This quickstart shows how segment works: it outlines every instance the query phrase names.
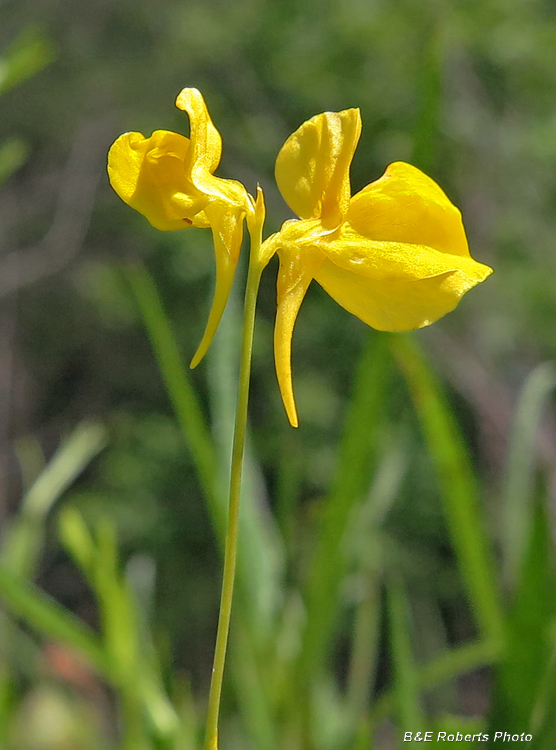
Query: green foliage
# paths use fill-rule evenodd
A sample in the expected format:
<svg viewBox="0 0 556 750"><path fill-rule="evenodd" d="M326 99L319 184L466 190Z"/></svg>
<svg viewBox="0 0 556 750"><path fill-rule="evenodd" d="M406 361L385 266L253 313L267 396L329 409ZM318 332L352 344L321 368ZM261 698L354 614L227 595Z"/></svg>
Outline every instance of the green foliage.
<svg viewBox="0 0 556 750"><path fill-rule="evenodd" d="M47 65L51 63L55 57L55 51L52 43L39 29L28 29L19 35L5 51L0 62L0 96L17 86L38 72Z"/></svg>
<svg viewBox="0 0 556 750"><path fill-rule="evenodd" d="M54 504L102 448L106 439L105 431L102 425L94 423L83 423L64 441L48 465L37 478L22 499L19 516L5 535L1 559L14 572L25 577L33 577L41 555L45 521Z"/></svg>
<svg viewBox="0 0 556 750"><path fill-rule="evenodd" d="M391 346L408 382L421 422L430 453L436 465L446 505L446 515L462 573L484 637L500 643L504 636L503 616L495 579L494 566L490 556L479 504L477 482L462 437L438 384L417 349L406 336L391 337Z"/></svg>
<svg viewBox="0 0 556 750"><path fill-rule="evenodd" d="M21 167L28 157L28 148L23 140L14 136L0 145L0 186L14 173Z"/></svg>
<svg viewBox="0 0 556 750"><path fill-rule="evenodd" d="M475 480L447 404L418 350L406 339L372 335L362 355L338 466L338 484L324 505L315 529L317 541L306 581L284 601L280 586L262 583L276 598L265 629L253 627L265 610L259 597L244 594L258 580L240 577L230 673L246 731L259 748L282 748L284 733L293 746L345 747L370 741L378 721L392 710L400 728L458 728L458 718L438 714L436 723L428 725L423 708L427 690L487 663L499 662L490 731L503 724L510 732L536 729L540 736L552 736L547 706L553 682L554 570L546 513L541 502L532 518L529 551L524 559L519 588L507 616L501 612L490 576L494 569L478 539L482 523L475 521L475 537L461 529L477 511L469 488ZM124 720L121 748L194 747L198 721L173 707L160 679L162 674L145 608L141 611L127 579L119 571L115 529L107 517L99 519L92 534L80 513L69 505L60 514L60 538L94 593L100 616L99 636L9 568L15 566L28 575L30 568L19 563L21 545L7 545L0 594L9 611L44 635L74 649L116 690ZM460 537L454 541L468 585L479 623L484 620L486 641L438 652L428 665L420 665L416 657L412 608L396 562L384 557L381 524L401 485L404 449L378 446L377 435L385 434L387 342L391 346L407 378L442 480L449 525ZM42 527L52 502L100 448L105 437L96 426L85 426L68 441L30 489L17 530L32 513ZM175 374L166 381L172 397L186 376L156 291L146 273L136 268L130 277L154 346L164 371ZM350 679L345 699L335 686L325 656L338 631L338 616L345 607L338 588L351 565L364 587L355 611ZM363 638L378 639L377 617L380 607L377 587L385 575L393 670L392 692L379 698L369 713L365 708L377 668L376 646ZM190 432L188 410L181 411L184 432L193 451L197 433L205 436L203 445L216 457L216 448L207 430ZM254 495L243 507L252 524L258 516ZM504 646L492 622L495 611L508 635ZM370 558L358 544L361 534L377 546ZM523 440L522 431L523 420L517 420L515 441ZM307 615L295 614L302 600L307 601ZM27 548L39 549L36 532ZM197 463L199 482L203 482L202 463ZM535 644L535 648L521 649L523 641ZM319 564L328 555L335 565ZM528 384L523 397L525 403L532 388ZM220 522L216 514L212 521L217 532ZM254 564L240 569L246 577ZM369 463L369 450L378 457ZM459 505L449 499L456 492ZM201 420L200 406L193 411ZM494 602L484 599L491 592Z"/></svg>
<svg viewBox="0 0 556 750"><path fill-rule="evenodd" d="M538 366L528 377L523 387L520 398L516 406L515 421L509 447L503 501L504 534L503 539L506 584L513 589L519 584L523 566L523 560L534 513L534 499L536 452L536 443L543 412L546 408L551 394L556 385L556 375L552 363L545 363Z"/></svg>

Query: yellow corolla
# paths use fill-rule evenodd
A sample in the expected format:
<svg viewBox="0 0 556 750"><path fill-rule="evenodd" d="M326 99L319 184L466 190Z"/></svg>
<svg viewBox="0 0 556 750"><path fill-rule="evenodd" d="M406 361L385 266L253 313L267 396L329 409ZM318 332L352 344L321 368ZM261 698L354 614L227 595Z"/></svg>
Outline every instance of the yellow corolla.
<svg viewBox="0 0 556 750"><path fill-rule="evenodd" d="M213 303L203 338L191 364L192 368L198 364L206 352L217 328L228 298L239 256L243 235L243 220L254 213L254 202L241 183L213 176L221 158L222 144L220 135L212 122L202 95L196 88L185 88L177 97L176 106L188 114L190 122L190 138L165 130L156 131L148 138L137 132L125 133L116 140L109 151L108 170L111 185L122 200L144 215L155 228L162 230L176 230L192 226L212 228L216 259L216 283Z"/></svg>
<svg viewBox="0 0 556 750"><path fill-rule="evenodd" d="M339 304L375 329L386 331L405 331L429 325L454 308L465 293L492 273L492 269L471 259L460 213L437 184L415 167L402 162L391 163L382 177L351 197L349 169L361 130L359 109L350 109L337 113L324 112L304 123L283 145L276 162L276 180L283 197L300 219L285 222L280 231L267 239L265 251L269 254L278 251L280 266L277 287L277 313L275 329L275 361L280 390L291 425L298 425L291 375L291 341L296 317L311 280L315 279Z"/></svg>

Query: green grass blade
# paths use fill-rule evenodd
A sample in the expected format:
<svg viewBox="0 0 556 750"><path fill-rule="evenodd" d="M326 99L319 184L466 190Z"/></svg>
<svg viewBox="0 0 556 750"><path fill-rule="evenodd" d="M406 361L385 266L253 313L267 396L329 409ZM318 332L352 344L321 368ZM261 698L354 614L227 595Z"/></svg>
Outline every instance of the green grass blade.
<svg viewBox="0 0 556 750"><path fill-rule="evenodd" d="M227 496L223 479L224 469L187 370L183 365L172 329L153 281L143 267L135 266L128 269L128 275L171 400L188 446L191 452L203 491L207 500L219 541L223 545L227 515ZM252 464L246 467L247 484L251 479L251 499L247 501L240 517L240 535L241 543L238 558L238 581L245 597L263 601L270 596L275 599L276 582L271 583L271 578L276 578L280 569L281 553L276 532L270 518L264 516L258 495L256 470ZM217 420L224 420L225 424L217 427L230 431L229 402L218 409ZM261 567L266 571L265 578L261 580ZM229 401L229 397L221 394L217 397Z"/></svg>
<svg viewBox="0 0 556 750"><path fill-rule="evenodd" d="M413 658L410 631L410 615L408 603L403 583L396 578L392 578L387 584L387 595L390 629L391 651L394 675L394 689L396 695L400 729L406 729L413 732L424 730L424 721L421 704L417 670Z"/></svg>
<svg viewBox="0 0 556 750"><path fill-rule="evenodd" d="M242 719L253 745L258 750L274 750L281 745L277 740L276 730L268 687L261 678L260 662L253 646L253 639L239 618L232 631L232 647L230 657L235 694L239 705Z"/></svg>
<svg viewBox="0 0 556 750"><path fill-rule="evenodd" d="M67 489L90 462L105 445L106 441L106 430L100 423L84 422L62 444L50 462L23 499L23 512L27 515L43 518L57 498Z"/></svg>
<svg viewBox="0 0 556 750"><path fill-rule="evenodd" d="M483 636L489 641L502 643L505 629L504 616L499 595L494 562L485 530L484 519L481 512L478 485L464 441L441 387L414 340L408 335L389 336L391 349L405 377L420 420L425 438L439 477L448 525L456 553L459 566L478 625Z"/></svg>
<svg viewBox="0 0 556 750"><path fill-rule="evenodd" d="M371 333L363 351L355 378L353 394L350 404L339 453L339 463L332 491L325 504L307 589L307 621L304 635L302 661L302 682L308 682L321 668L338 610L339 589L346 570L346 558L343 547L343 543L354 505L362 500L369 486L374 465L376 461L375 454L379 436L388 377L389 358L384 337Z"/></svg>
<svg viewBox="0 0 556 750"><path fill-rule="evenodd" d="M378 657L380 632L380 586L378 580L369 573L365 584L366 588L364 597L358 604L356 612L352 652L349 666L346 707L353 717L356 725L363 714L370 698L375 670Z"/></svg>
<svg viewBox="0 0 556 750"><path fill-rule="evenodd" d="M547 509L543 499L537 498L532 506L519 580L508 618L508 643L507 652L497 671L492 700L491 729L504 724L511 733L532 729L536 701L542 690L543 682L550 685L550 678L543 678L548 666L548 675L554 680L551 658L554 648L553 622L556 616L556 578L554 570L554 551Z"/></svg>
<svg viewBox="0 0 556 750"><path fill-rule="evenodd" d="M145 667L141 671L136 689L138 696L144 707L151 727L156 736L163 739L173 739L178 735L180 724L179 718L172 704L164 691L157 674Z"/></svg>
<svg viewBox="0 0 556 750"><path fill-rule="evenodd" d="M442 86L444 47L444 34L443 29L440 25L431 32L425 44L423 59L421 65L420 78L419 107L413 134L413 148L410 162L428 174L433 173L438 152L438 144L441 137L441 113L443 98Z"/></svg>
<svg viewBox="0 0 556 750"><path fill-rule="evenodd" d="M80 512L75 507L67 506L63 507L57 517L58 523L58 533L60 540L79 568L86 579L92 584L93 578L93 572L96 552L93 538Z"/></svg>
<svg viewBox="0 0 556 750"><path fill-rule="evenodd" d="M22 619L45 636L53 639L78 650L100 674L108 678L112 677L112 667L97 636L75 616L44 593L2 564L0 568L0 598L7 610L14 617Z"/></svg>
<svg viewBox="0 0 556 750"><path fill-rule="evenodd" d="M103 630L103 647L110 661L113 682L126 709L128 722L133 722L135 726L126 728L134 738L144 734L143 713L147 716L154 733L162 739L175 736L179 727L179 720L162 687L159 671L155 661L152 643L142 624L133 590L119 570L116 531L110 519L102 519L97 525L95 535L90 532L81 514L74 508L64 508L59 521L59 536L68 551L80 568L91 586L99 607Z"/></svg>
<svg viewBox="0 0 556 750"><path fill-rule="evenodd" d="M500 650L499 645L485 641L456 647L440 655L429 663L418 668L417 678L419 689L424 690L439 686L457 677L497 662L500 658ZM396 693L392 690L387 690L376 702L371 710L369 720L372 725L376 725L383 719L394 712L396 705Z"/></svg>
<svg viewBox="0 0 556 750"><path fill-rule="evenodd" d="M556 369L552 363L545 363L538 366L528 377L519 396L508 451L506 474L502 498L503 528L502 544L504 579L512 588L517 584L530 526L532 509L532 497L534 486L535 457L539 427L550 396L556 385Z"/></svg>
<svg viewBox="0 0 556 750"><path fill-rule="evenodd" d="M346 548L351 549L354 560L353 574L359 580L360 598L355 607L353 644L349 664L346 697L346 708L353 718L354 729L360 723L366 712L375 679L376 664L379 651L382 579L384 566L382 550L384 545L380 527L385 516L394 503L407 469L404 434L400 431L391 438L387 435L383 436L382 452L367 500L355 518L346 541Z"/></svg>
<svg viewBox="0 0 556 750"><path fill-rule="evenodd" d="M28 29L23 31L5 52L0 60L0 95L4 94L38 72L53 61L56 55L53 43L39 29Z"/></svg>
<svg viewBox="0 0 556 750"><path fill-rule="evenodd" d="M412 609L414 628L414 653L419 663L427 663L431 661L439 654L445 653L450 648L450 641L440 602L434 594L420 592L412 602ZM439 688L428 691L427 698L427 707L431 714L437 716L457 714L459 710L458 692L456 682L444 685Z"/></svg>
<svg viewBox="0 0 556 750"><path fill-rule="evenodd" d="M534 748L553 748L556 740L556 717L553 708L556 703L556 622L552 620L550 624L551 636L551 652L546 662L546 667L539 683L539 688L535 697L535 703L531 718L530 727L535 739Z"/></svg>
<svg viewBox="0 0 556 750"><path fill-rule="evenodd" d="M274 493L275 510L277 522L286 552L288 556L294 553L300 494L301 482L303 474L303 452L301 448L299 430L291 430L289 424L281 430L278 449L276 453L277 477Z"/></svg>
<svg viewBox="0 0 556 750"><path fill-rule="evenodd" d="M151 278L145 269L138 265L127 267L127 277L138 305L170 398L187 444L192 456L203 492L208 502L219 541L223 545L227 510L225 498L218 490L218 462L214 444L191 380L183 364L175 338L157 290Z"/></svg>
<svg viewBox="0 0 556 750"><path fill-rule="evenodd" d="M10 176L16 172L26 161L29 153L29 147L21 138L13 137L4 141L0 146L0 187L8 180Z"/></svg>
<svg viewBox="0 0 556 750"><path fill-rule="evenodd" d="M42 548L45 518L54 504L65 491L103 448L106 441L106 433L104 427L98 423L86 422L76 428L74 432L64 441L48 464L23 498L19 516L14 520L6 538L1 556L2 563L13 571L25 576L32 575Z"/></svg>
<svg viewBox="0 0 556 750"><path fill-rule="evenodd" d="M95 545L95 552L91 580L98 603L101 617L104 643L108 653L123 679L132 679L137 670L140 659L138 631L138 625L134 603L119 571L116 529L112 520L108 518L101 518L94 529Z"/></svg>
<svg viewBox="0 0 556 750"><path fill-rule="evenodd" d="M326 717L316 717L317 706L311 685L317 688L323 677L323 668L339 614L342 582L346 574L348 562L345 546L346 535L353 518L354 508L363 501L368 491L374 467L385 401L390 359L385 340L382 336L370 331L355 374L353 392L349 405L339 452L338 466L330 495L326 499L318 522L316 543L305 591L306 621L302 633L302 646L289 699L291 715L298 716L302 742L307 745L313 732Z"/></svg>

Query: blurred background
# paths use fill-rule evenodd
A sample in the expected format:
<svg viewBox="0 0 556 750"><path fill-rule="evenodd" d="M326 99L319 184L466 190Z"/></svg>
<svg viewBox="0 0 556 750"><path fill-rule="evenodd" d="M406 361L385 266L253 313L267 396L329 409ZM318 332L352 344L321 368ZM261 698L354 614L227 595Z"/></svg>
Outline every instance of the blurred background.
<svg viewBox="0 0 556 750"><path fill-rule="evenodd" d="M277 263L274 259L263 276L256 331L238 595L224 699L221 749L314 750L400 747L404 731L517 732L532 732L532 747L555 747L556 633L553 549L556 437L551 405L556 337L556 6L551 0L326 0L165 0L4 0L0 4L0 501L4 613L0 622L0 746L9 750L196 749L200 744L218 611L223 502L229 458L244 270L241 266L225 318L207 360L192 373L186 368L202 335L214 285L212 240L206 230L160 233L112 193L105 171L107 149L121 132L169 129L188 135L188 118L173 107L175 96L186 85L200 88L225 145L219 176L240 179L252 194L258 181L267 195L267 234L291 216L273 181L274 160L284 140L305 120L321 111L360 107L364 128L351 170L353 193L379 177L391 161L410 161L435 179L463 213L472 255L496 271L441 322L408 338L375 334L313 284L302 307L294 338L294 376L301 427L289 428L275 382L272 341Z"/></svg>

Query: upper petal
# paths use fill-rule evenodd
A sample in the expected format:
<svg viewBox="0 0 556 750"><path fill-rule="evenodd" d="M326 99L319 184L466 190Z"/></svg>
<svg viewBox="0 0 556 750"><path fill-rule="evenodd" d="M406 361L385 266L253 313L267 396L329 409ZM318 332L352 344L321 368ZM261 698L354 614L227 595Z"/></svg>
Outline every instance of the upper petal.
<svg viewBox="0 0 556 750"><path fill-rule="evenodd" d="M212 121L201 92L194 88L183 88L176 100L176 107L188 114L190 121L190 136L191 146L186 165L188 171L201 166L208 172L213 173L219 165L222 152L222 141L219 133Z"/></svg>
<svg viewBox="0 0 556 750"><path fill-rule="evenodd" d="M425 245L441 252L462 256L469 256L468 245L460 213L437 184L417 168L402 162L390 164L381 178L365 187L351 199L347 219L360 234L374 240Z"/></svg>
<svg viewBox="0 0 556 750"><path fill-rule="evenodd" d="M185 165L190 149L190 140L181 135L168 131L156 131L148 138L137 132L125 133L117 139L110 149L108 159L108 173L112 187L123 200L145 216L154 227L163 230L183 229L191 224L191 217L203 208L207 200L192 184L187 177Z"/></svg>
<svg viewBox="0 0 556 750"><path fill-rule="evenodd" d="M339 225L348 210L350 195L349 169L362 127L359 109L349 109L337 113L327 112L317 115L303 124L290 136L282 147L277 157L275 171L276 180L283 197L295 213L303 219L320 218L325 228L333 228Z"/></svg>
<svg viewBox="0 0 556 750"><path fill-rule="evenodd" d="M234 180L218 178L213 175L220 162L222 151L222 139L211 119L205 102L201 92L194 88L186 88L181 91L176 100L176 106L189 115L190 123L190 140L191 144L185 162L185 169L196 189L205 195L238 207L244 207L246 211L252 210L252 204L244 187L241 183Z"/></svg>

